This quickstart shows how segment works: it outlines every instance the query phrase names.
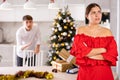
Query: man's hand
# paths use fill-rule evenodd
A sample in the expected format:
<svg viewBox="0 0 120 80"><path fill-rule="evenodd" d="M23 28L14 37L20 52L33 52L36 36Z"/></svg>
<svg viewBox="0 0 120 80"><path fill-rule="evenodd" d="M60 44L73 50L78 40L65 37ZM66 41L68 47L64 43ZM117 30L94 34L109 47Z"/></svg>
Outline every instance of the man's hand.
<svg viewBox="0 0 120 80"><path fill-rule="evenodd" d="M34 50L35 55L36 54L40 52L40 45L37 45Z"/></svg>

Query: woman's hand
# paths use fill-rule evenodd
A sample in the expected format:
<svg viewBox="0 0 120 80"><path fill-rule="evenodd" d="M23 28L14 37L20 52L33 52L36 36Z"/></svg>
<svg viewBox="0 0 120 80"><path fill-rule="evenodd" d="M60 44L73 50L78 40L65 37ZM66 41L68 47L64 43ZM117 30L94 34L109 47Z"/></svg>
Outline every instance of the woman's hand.
<svg viewBox="0 0 120 80"><path fill-rule="evenodd" d="M97 55L93 56L87 58L99 60L104 60L103 56L101 55Z"/></svg>

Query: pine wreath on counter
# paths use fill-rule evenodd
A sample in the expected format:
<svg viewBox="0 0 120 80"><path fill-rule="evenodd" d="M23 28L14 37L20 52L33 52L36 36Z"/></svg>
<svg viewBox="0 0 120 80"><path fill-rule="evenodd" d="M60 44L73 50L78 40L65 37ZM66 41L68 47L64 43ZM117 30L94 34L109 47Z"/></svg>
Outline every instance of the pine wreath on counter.
<svg viewBox="0 0 120 80"><path fill-rule="evenodd" d="M33 77L43 79L53 79L54 78L53 74L46 71L47 72L36 72L32 70L29 70L25 71L20 71L18 72L14 75L6 74L8 75L0 74L0 80L19 80L19 79Z"/></svg>

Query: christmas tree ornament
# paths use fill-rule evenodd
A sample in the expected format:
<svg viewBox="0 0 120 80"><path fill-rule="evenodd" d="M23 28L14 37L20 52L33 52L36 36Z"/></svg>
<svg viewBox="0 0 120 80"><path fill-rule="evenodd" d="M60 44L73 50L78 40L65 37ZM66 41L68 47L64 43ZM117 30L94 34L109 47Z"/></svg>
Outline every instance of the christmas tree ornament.
<svg viewBox="0 0 120 80"><path fill-rule="evenodd" d="M60 27L60 25L61 24L57 23L57 27Z"/></svg>
<svg viewBox="0 0 120 80"><path fill-rule="evenodd" d="M60 53L58 52L60 51L56 51L56 54Z"/></svg>
<svg viewBox="0 0 120 80"><path fill-rule="evenodd" d="M57 37L58 36L54 35L53 38L56 39Z"/></svg>
<svg viewBox="0 0 120 80"><path fill-rule="evenodd" d="M73 29L73 27L70 28Z"/></svg>
<svg viewBox="0 0 120 80"><path fill-rule="evenodd" d="M58 44L56 44L55 47L58 47Z"/></svg>
<svg viewBox="0 0 120 80"><path fill-rule="evenodd" d="M68 19L67 22L71 22L72 21Z"/></svg>
<svg viewBox="0 0 120 80"><path fill-rule="evenodd" d="M68 46L68 43L66 41L65 45Z"/></svg>
<svg viewBox="0 0 120 80"><path fill-rule="evenodd" d="M54 31L54 28L52 28L52 31Z"/></svg>
<svg viewBox="0 0 120 80"><path fill-rule="evenodd" d="M70 46L65 47L68 49L70 49Z"/></svg>
<svg viewBox="0 0 120 80"><path fill-rule="evenodd" d="M62 28L60 27L57 29L60 31L62 31Z"/></svg>
<svg viewBox="0 0 120 80"><path fill-rule="evenodd" d="M61 46L64 46L66 44L62 43L61 42Z"/></svg>
<svg viewBox="0 0 120 80"><path fill-rule="evenodd" d="M77 26L75 25L74 23L73 27Z"/></svg>
<svg viewBox="0 0 120 80"><path fill-rule="evenodd" d="M73 36L72 41L74 41L74 37Z"/></svg>
<svg viewBox="0 0 120 80"><path fill-rule="evenodd" d="M67 34L67 32L63 32L63 34L61 35L66 36Z"/></svg>
<svg viewBox="0 0 120 80"><path fill-rule="evenodd" d="M57 44L53 43L53 47L55 47L55 45Z"/></svg>
<svg viewBox="0 0 120 80"><path fill-rule="evenodd" d="M64 29L67 29L67 26L64 26Z"/></svg>
<svg viewBox="0 0 120 80"><path fill-rule="evenodd" d="M53 26L56 26L56 22L55 23L54 21Z"/></svg>
<svg viewBox="0 0 120 80"><path fill-rule="evenodd" d="M53 31L57 32L59 30L56 29Z"/></svg>
<svg viewBox="0 0 120 80"><path fill-rule="evenodd" d="M63 33L61 33L61 36L63 36Z"/></svg>
<svg viewBox="0 0 120 80"><path fill-rule="evenodd" d="M65 24L67 22L65 18L63 21Z"/></svg>
<svg viewBox="0 0 120 80"><path fill-rule="evenodd" d="M68 34L68 38L69 37L72 35Z"/></svg>
<svg viewBox="0 0 120 80"><path fill-rule="evenodd" d="M58 19L61 20L62 18L63 17L59 16Z"/></svg>
<svg viewBox="0 0 120 80"><path fill-rule="evenodd" d="M71 22L70 25L73 25L73 22Z"/></svg>
<svg viewBox="0 0 120 80"><path fill-rule="evenodd" d="M65 18L68 20L69 20L69 17Z"/></svg>
<svg viewBox="0 0 120 80"><path fill-rule="evenodd" d="M71 14L68 10L67 15L71 15Z"/></svg>
<svg viewBox="0 0 120 80"><path fill-rule="evenodd" d="M60 38L60 35L58 35L58 38Z"/></svg>
<svg viewBox="0 0 120 80"><path fill-rule="evenodd" d="M53 59L56 60L56 56L54 56Z"/></svg>
<svg viewBox="0 0 120 80"><path fill-rule="evenodd" d="M70 34L72 34L72 31L69 31Z"/></svg>

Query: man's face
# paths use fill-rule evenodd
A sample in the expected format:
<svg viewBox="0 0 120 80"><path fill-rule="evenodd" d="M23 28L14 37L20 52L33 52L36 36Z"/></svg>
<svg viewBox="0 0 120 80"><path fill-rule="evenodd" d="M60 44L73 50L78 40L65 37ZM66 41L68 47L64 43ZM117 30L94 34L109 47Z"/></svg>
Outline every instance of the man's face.
<svg viewBox="0 0 120 80"><path fill-rule="evenodd" d="M23 23L26 29L28 29L28 30L32 29L33 23L33 21L31 20L27 20L23 21Z"/></svg>

